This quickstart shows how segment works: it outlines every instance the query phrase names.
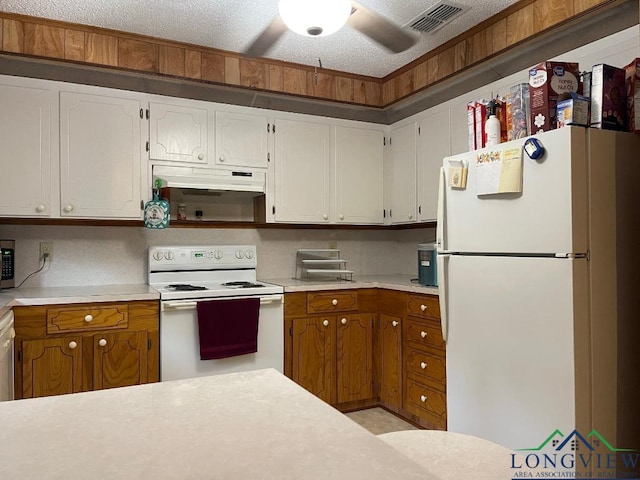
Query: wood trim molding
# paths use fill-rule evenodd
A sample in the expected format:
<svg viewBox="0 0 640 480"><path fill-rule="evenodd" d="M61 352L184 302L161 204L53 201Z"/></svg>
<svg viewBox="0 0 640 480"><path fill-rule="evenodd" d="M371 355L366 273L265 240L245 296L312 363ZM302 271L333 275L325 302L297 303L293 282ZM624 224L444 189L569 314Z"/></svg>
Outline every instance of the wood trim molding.
<svg viewBox="0 0 640 480"><path fill-rule="evenodd" d="M266 59L248 59L236 53L111 30L21 15L0 12L0 52L19 56L45 59L196 81L251 90L383 109L426 89L550 30L560 28L568 22L628 0L522 0L503 11L382 79L324 69L317 72L314 67Z"/></svg>

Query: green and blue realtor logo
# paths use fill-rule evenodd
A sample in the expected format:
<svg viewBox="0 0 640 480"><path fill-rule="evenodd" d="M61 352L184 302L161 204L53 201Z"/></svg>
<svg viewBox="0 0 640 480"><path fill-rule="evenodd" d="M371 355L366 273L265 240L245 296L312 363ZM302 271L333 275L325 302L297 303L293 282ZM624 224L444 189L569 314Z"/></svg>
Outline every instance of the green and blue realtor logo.
<svg viewBox="0 0 640 480"><path fill-rule="evenodd" d="M614 447L595 429L585 436L576 430L565 436L560 430L556 429L538 447L518 449L515 451L523 453L511 455L511 467L514 479L525 478L590 478L604 480L640 480L640 453L632 449Z"/></svg>

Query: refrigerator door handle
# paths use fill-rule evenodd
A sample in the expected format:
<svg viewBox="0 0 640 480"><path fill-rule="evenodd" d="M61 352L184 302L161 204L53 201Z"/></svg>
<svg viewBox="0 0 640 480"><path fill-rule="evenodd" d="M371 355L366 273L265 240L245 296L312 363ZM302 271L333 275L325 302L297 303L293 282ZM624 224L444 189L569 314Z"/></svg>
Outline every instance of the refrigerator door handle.
<svg viewBox="0 0 640 480"><path fill-rule="evenodd" d="M439 300L441 323L442 336L445 343L448 341L448 297L447 293L448 271L448 266L450 258L450 254L438 254L437 259L438 292Z"/></svg>
<svg viewBox="0 0 640 480"><path fill-rule="evenodd" d="M439 183L437 207L436 242L437 253L446 252L446 244L444 236L445 228L445 211L444 213L445 203L446 173L443 165L440 169Z"/></svg>

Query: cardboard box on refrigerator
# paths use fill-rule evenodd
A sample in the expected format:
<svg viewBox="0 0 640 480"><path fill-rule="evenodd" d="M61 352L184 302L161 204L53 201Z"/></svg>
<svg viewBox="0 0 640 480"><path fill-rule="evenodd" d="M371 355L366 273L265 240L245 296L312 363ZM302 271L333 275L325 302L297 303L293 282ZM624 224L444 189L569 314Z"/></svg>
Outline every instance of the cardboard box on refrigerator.
<svg viewBox="0 0 640 480"><path fill-rule="evenodd" d="M627 130L633 133L640 133L640 58L636 58L629 64L625 66L625 77L627 101Z"/></svg>
<svg viewBox="0 0 640 480"><path fill-rule="evenodd" d="M476 149L476 144L475 109L475 102L471 102L467 103L467 115L468 137L468 143L469 151L472 151Z"/></svg>
<svg viewBox="0 0 640 480"><path fill-rule="evenodd" d="M555 129L557 125L556 105L558 96L563 93L574 92L580 93L580 72L578 63L558 62L544 62L537 65L529 71L529 88L531 128L531 134L538 133Z"/></svg>
<svg viewBox="0 0 640 480"><path fill-rule="evenodd" d="M627 108L625 78L625 70L620 68L604 64L598 64L593 66L591 80L591 102L590 127L597 128L622 131L626 129Z"/></svg>

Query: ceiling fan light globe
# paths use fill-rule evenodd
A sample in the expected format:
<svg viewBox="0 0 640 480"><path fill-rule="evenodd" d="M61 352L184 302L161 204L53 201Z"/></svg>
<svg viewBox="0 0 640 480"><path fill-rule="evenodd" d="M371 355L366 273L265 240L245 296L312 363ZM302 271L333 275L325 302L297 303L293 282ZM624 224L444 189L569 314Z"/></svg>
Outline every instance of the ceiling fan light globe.
<svg viewBox="0 0 640 480"><path fill-rule="evenodd" d="M351 0L280 0L279 5L279 13L282 20L288 28L297 33L304 36L326 36L334 33L344 26L351 13Z"/></svg>

